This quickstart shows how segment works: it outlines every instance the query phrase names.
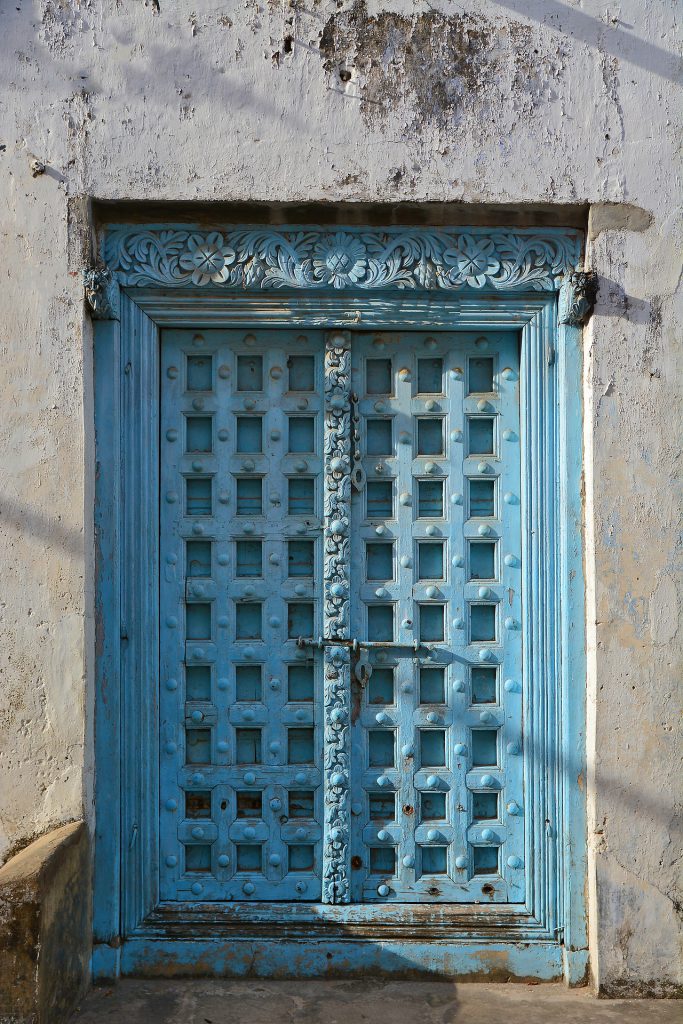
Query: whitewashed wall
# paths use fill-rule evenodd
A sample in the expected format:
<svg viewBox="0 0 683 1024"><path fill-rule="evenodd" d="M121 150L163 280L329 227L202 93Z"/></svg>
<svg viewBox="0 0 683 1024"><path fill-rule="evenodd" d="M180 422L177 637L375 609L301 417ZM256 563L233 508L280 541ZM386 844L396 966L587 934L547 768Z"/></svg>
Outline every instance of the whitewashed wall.
<svg viewBox="0 0 683 1024"><path fill-rule="evenodd" d="M586 335L585 403L590 762L587 778L591 841L590 915L593 971L606 992L669 991L678 978L676 790L681 798L674 715L681 674L680 575L676 578L680 417L680 309L674 298L680 275L680 184L674 152L681 100L675 96L676 0L501 0L349 2L345 0L6 0L0 6L1 311L0 610L0 856L60 822L92 813L93 493L91 333L83 308L80 274L86 255L87 217L79 197L144 200L499 203L592 204L589 261L602 277L598 306ZM32 157L45 164L45 173L32 177Z"/></svg>

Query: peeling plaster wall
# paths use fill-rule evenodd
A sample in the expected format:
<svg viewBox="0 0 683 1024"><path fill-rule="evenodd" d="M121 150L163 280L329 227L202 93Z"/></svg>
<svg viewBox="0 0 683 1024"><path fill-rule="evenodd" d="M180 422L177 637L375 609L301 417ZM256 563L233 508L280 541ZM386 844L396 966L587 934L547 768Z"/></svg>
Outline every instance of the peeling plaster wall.
<svg viewBox="0 0 683 1024"><path fill-rule="evenodd" d="M3 88L0 94L0 170L2 177L1 464L0 857L57 824L92 813L92 416L91 335L83 312L80 270L88 258L87 225L79 198L289 202L592 203L588 260L602 278L596 313L586 334L585 402L589 676L590 919L593 971L604 992L669 992L680 980L676 916L681 900L675 806L681 795L675 717L681 677L679 452L674 424L680 413L680 185L676 146L676 0L623 0L614 4L569 0L440 0L216 2L205 0L9 0L2 5ZM32 177L31 157L45 164L45 173Z"/></svg>

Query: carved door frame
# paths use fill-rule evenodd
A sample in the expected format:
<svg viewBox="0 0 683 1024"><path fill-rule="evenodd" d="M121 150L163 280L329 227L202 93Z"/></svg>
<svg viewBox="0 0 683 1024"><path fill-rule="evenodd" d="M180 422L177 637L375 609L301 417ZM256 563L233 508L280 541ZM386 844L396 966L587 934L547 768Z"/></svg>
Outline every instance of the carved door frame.
<svg viewBox="0 0 683 1024"><path fill-rule="evenodd" d="M582 235L572 230L403 229L225 228L209 231L169 226L115 227L101 237L102 264L85 273L86 294L95 323L96 539L96 813L93 974L98 979L133 973L297 975L430 973L456 977L480 972L493 955L502 966L495 976L582 979L587 965L585 801L576 781L584 769L585 665L582 519L581 326L595 296L594 276L581 270ZM421 907L307 905L274 907L265 920L254 905L170 907L157 901L155 813L158 797L155 765L157 701L130 684L135 677L157 678L158 527L153 516L138 513L158 505L159 329L182 325L391 329L519 329L522 341L525 503L526 591L531 596L525 625L530 691L525 697L532 736L525 771L534 811L545 827L527 831L527 901L520 905Z"/></svg>

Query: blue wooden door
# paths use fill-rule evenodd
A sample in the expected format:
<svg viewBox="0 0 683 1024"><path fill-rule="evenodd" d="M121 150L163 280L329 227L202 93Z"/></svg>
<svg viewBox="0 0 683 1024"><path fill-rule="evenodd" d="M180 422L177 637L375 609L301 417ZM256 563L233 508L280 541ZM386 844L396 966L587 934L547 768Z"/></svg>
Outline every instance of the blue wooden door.
<svg viewBox="0 0 683 1024"><path fill-rule="evenodd" d="M325 333L321 331L175 331L163 334L161 383L160 794L160 892L163 900L402 902L522 901L524 893L523 839L520 458L517 336L513 334Z"/></svg>

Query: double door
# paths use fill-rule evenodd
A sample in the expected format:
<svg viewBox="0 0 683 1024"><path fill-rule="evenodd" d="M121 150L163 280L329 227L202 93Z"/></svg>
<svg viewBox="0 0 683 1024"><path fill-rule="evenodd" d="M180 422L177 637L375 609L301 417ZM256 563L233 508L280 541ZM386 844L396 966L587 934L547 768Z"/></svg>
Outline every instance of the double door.
<svg viewBox="0 0 683 1024"><path fill-rule="evenodd" d="M257 330L169 330L162 334L160 558L160 894L164 901L390 903L520 902L524 899L523 650L518 336L514 334Z"/></svg>

